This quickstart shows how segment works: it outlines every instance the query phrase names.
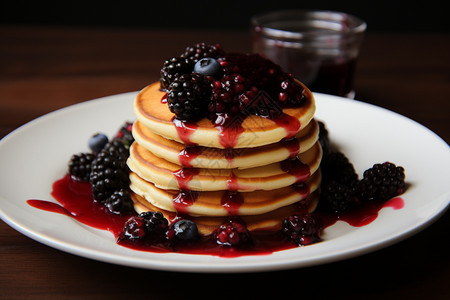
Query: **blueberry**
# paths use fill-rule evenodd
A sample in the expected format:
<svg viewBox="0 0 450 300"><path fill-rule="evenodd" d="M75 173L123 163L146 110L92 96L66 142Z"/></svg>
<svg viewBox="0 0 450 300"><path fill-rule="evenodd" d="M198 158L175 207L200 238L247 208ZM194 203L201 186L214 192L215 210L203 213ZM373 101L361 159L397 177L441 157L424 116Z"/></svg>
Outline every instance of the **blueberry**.
<svg viewBox="0 0 450 300"><path fill-rule="evenodd" d="M88 140L88 145L91 150L95 153L99 153L104 147L108 142L108 138L106 135L99 133L98 133L94 135Z"/></svg>
<svg viewBox="0 0 450 300"><path fill-rule="evenodd" d="M222 67L218 61L216 59L212 58L204 58L200 60L194 65L194 72L197 73L201 74L205 76L211 76L215 78L219 78L223 75L223 71Z"/></svg>
<svg viewBox="0 0 450 300"><path fill-rule="evenodd" d="M188 220L182 219L184 220L177 221L174 225L175 236L180 239L185 240L191 240L197 237L198 235L198 229L196 223L190 220Z"/></svg>

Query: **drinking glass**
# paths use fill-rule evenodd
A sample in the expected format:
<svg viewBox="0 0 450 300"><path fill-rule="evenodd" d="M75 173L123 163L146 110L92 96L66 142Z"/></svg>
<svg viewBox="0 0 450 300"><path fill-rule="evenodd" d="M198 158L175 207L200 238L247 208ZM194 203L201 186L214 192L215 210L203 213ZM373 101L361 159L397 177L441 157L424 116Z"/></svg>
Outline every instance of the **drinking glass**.
<svg viewBox="0 0 450 300"><path fill-rule="evenodd" d="M261 54L277 63L287 72L292 73L294 77L305 84L313 91L353 98L354 94L353 82L357 58L366 27L366 23L359 18L343 12L310 10L291 10L287 11L277 11L255 16L251 19L253 38L253 51Z"/></svg>

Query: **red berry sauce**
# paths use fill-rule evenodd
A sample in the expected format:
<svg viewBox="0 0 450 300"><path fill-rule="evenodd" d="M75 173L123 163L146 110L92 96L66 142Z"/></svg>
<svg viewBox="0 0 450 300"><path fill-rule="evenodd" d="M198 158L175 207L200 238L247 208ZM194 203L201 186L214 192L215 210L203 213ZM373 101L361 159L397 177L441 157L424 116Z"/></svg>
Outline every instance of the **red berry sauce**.
<svg viewBox="0 0 450 300"><path fill-rule="evenodd" d="M292 138L297 134L300 129L301 125L299 120L298 119L284 113L282 113L277 117L272 119L278 126L283 128L286 130L287 134L285 138L285 139L289 139Z"/></svg>
<svg viewBox="0 0 450 300"><path fill-rule="evenodd" d="M91 194L90 183L73 180L69 175L65 176L53 184L53 189L51 194L59 204L53 202L41 200L27 200L29 205L42 210L61 214L71 217L81 223L98 229L110 231L117 240L123 229L125 222L133 215L119 215L110 213L103 204L93 201ZM118 244L136 250L160 253L174 251L179 253L209 255L225 257L236 257L250 255L266 255L277 251L299 247L288 240L278 231L272 232L252 232L252 243L239 247L231 247L217 244L211 236L201 238L195 241L183 244L167 245L149 245L139 241L121 240ZM378 203L339 215L319 211L312 214L321 222L323 229L334 224L338 219L358 227L366 225L375 220L380 209L384 207L391 207L398 210L404 206L403 198L398 197L383 203ZM186 195L179 202L177 210L182 214L185 207L189 206L191 201L196 197L196 192L186 191ZM230 192L223 202L224 206L228 206L232 215L235 207L239 205L239 197Z"/></svg>
<svg viewBox="0 0 450 300"><path fill-rule="evenodd" d="M223 195L221 201L221 205L225 208L229 215L237 215L239 211L240 206L244 203L244 199L241 193L232 190L228 190L223 193Z"/></svg>
<svg viewBox="0 0 450 300"><path fill-rule="evenodd" d="M125 222L132 215L117 215L109 212L105 205L97 202L93 201L91 187L88 182L80 182L72 179L69 175L65 175L64 177L54 183L51 195L57 200L59 204L47 201L39 200L28 200L27 203L32 206L44 210L59 213L69 216L84 224L98 229L111 231L116 237L122 230Z"/></svg>
<svg viewBox="0 0 450 300"><path fill-rule="evenodd" d="M242 127L242 123L243 119L238 118L235 122L225 123L225 125L216 125L216 127L219 131L219 141L222 146L227 149L233 149L236 145L238 141L239 136L244 132L244 128Z"/></svg>
<svg viewBox="0 0 450 300"><path fill-rule="evenodd" d="M188 146L195 146L196 144L191 141L190 136L196 131L197 127L198 127L196 123L182 121L176 118L173 118L172 122L173 122L178 133L179 138Z"/></svg>
<svg viewBox="0 0 450 300"><path fill-rule="evenodd" d="M180 190L188 190L189 188L188 186L190 181L192 180L195 175L198 175L200 169L183 167L177 171L173 172L173 176L174 175L176 179Z"/></svg>
<svg viewBox="0 0 450 300"><path fill-rule="evenodd" d="M290 139L283 139L281 142L284 147L289 151L289 158L291 158L291 159L296 157L300 151L300 143L298 139L294 138Z"/></svg>
<svg viewBox="0 0 450 300"><path fill-rule="evenodd" d="M193 160L198 157L201 152L203 148L199 146L187 146L178 154L179 160L180 162L183 167L192 167L192 160Z"/></svg>
<svg viewBox="0 0 450 300"><path fill-rule="evenodd" d="M192 206L198 197L198 192L190 190L179 190L181 191L174 195L172 202L175 209L178 213L184 214L188 214L189 210L189 206Z"/></svg>
<svg viewBox="0 0 450 300"><path fill-rule="evenodd" d="M294 158L288 159L281 162L280 165L281 168L284 172L296 177L296 182L303 182L307 180L310 176L310 170L309 166L305 164L296 157Z"/></svg>

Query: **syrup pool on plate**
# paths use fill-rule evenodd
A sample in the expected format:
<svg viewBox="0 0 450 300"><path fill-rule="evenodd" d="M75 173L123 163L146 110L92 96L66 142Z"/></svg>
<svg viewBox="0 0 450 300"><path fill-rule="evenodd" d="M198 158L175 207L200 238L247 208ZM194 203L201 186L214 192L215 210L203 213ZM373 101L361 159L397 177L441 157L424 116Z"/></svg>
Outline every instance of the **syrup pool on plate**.
<svg viewBox="0 0 450 300"><path fill-rule="evenodd" d="M34 199L26 201L31 206L45 211L61 214L73 218L81 223L98 229L110 231L116 240L122 232L125 222L135 214L112 214L103 204L93 201L89 183L74 180L68 174L54 182L51 194L58 203ZM252 244L242 247L233 247L218 245L212 237L201 237L197 240L186 243L164 244L151 245L144 242L124 240L118 242L119 245L136 250L160 253L165 252L174 252L189 254L212 255L224 257L236 257L248 255L267 255L274 252L299 247L287 239L278 231L271 232L260 232L252 233ZM318 211L312 214L321 224L322 230L334 224L339 220L344 221L355 227L365 226L375 220L380 210L385 207L390 207L394 209L401 209L404 205L403 198L397 197L383 203L368 205L356 210L341 214ZM238 196L230 197L224 200L232 211L239 201ZM185 196L180 201L180 209L181 213L183 205L190 205L186 199L193 196Z"/></svg>

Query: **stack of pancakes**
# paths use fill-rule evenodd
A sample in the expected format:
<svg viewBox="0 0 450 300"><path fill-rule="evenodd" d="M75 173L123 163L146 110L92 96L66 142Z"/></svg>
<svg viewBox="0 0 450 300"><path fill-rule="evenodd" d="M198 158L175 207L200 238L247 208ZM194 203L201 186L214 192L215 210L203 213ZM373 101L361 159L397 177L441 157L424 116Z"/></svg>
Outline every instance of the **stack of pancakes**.
<svg viewBox="0 0 450 300"><path fill-rule="evenodd" d="M188 218L195 221L201 234L208 235L221 225L227 217L237 215L245 221L249 230L266 230L279 229L283 219L290 215L315 210L318 198L316 191L320 184L320 164L322 153L318 138L318 124L314 119L315 105L312 93L305 87L305 101L300 107L283 109L284 119L280 121L253 115L242 115L236 126L216 126L206 118L194 123L178 121L170 111L165 100L166 93L160 90L159 83L154 83L145 88L138 94L134 103L134 111L137 119L133 126L133 135L135 140L130 149L130 156L127 163L130 169L130 187L136 211L161 211L170 222L182 218ZM291 127L291 122L298 124Z"/></svg>

